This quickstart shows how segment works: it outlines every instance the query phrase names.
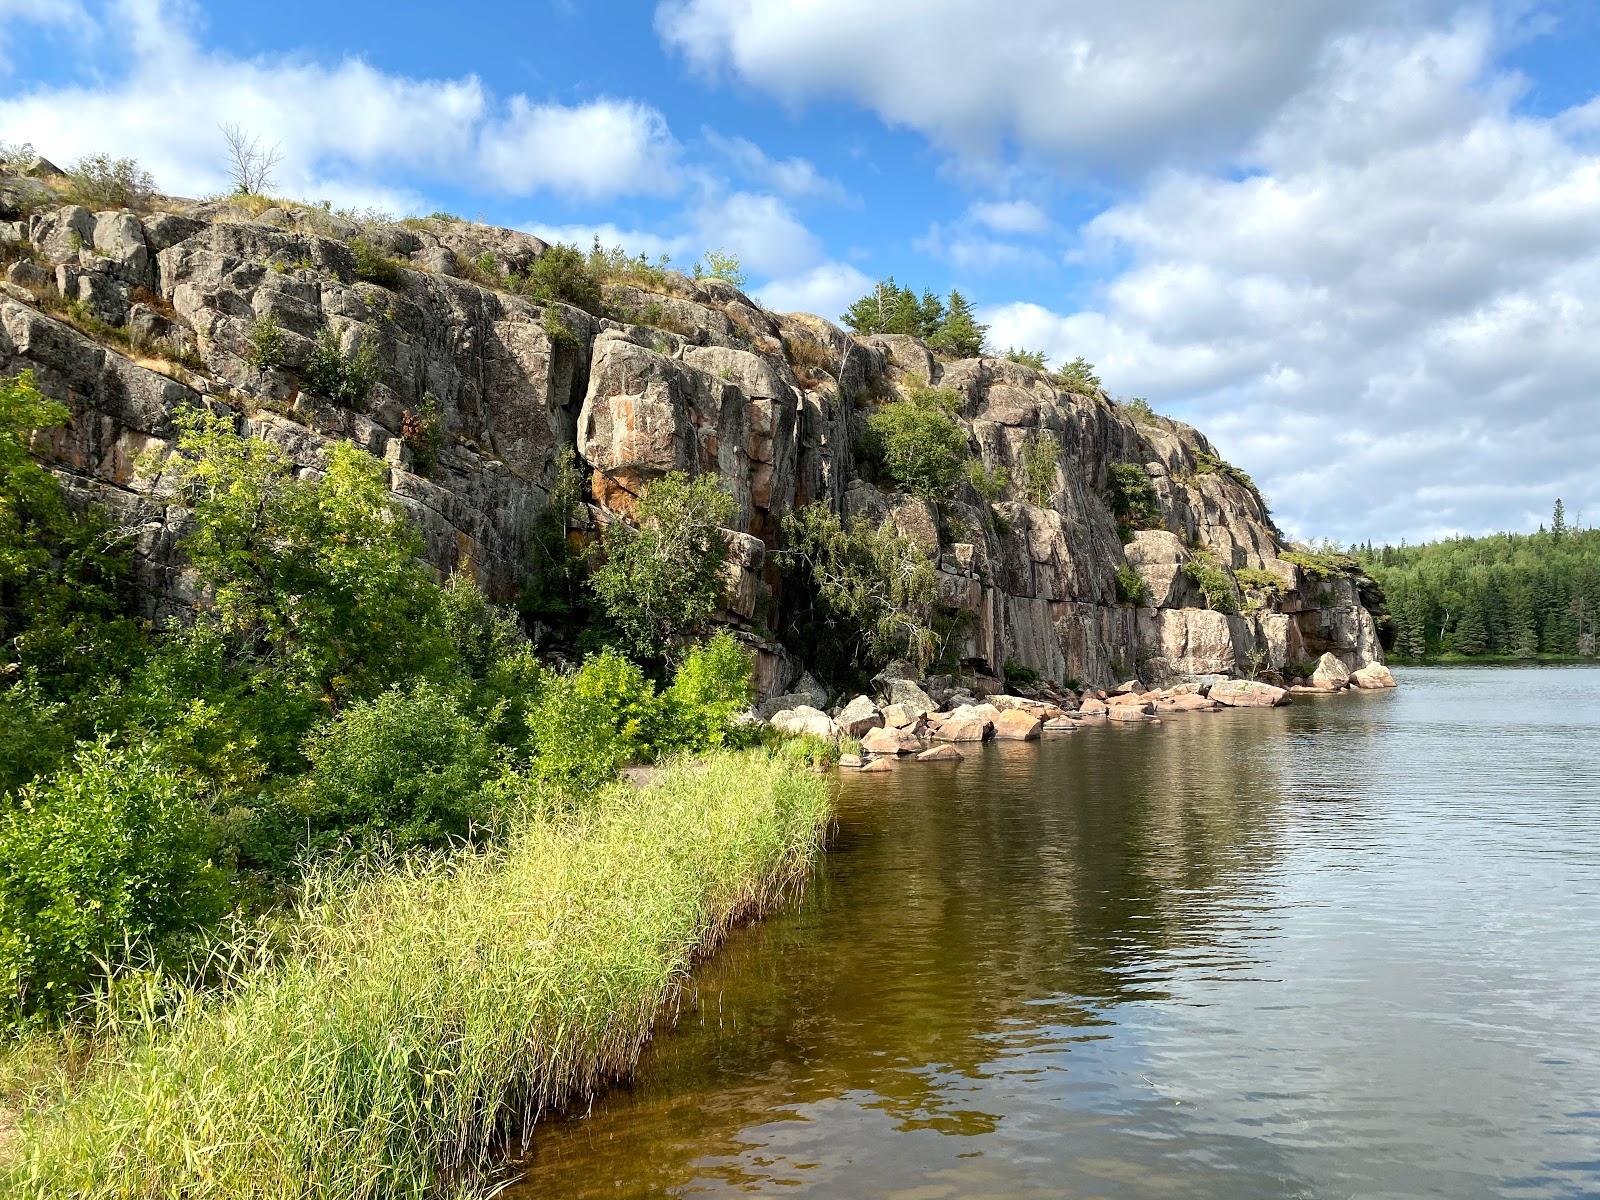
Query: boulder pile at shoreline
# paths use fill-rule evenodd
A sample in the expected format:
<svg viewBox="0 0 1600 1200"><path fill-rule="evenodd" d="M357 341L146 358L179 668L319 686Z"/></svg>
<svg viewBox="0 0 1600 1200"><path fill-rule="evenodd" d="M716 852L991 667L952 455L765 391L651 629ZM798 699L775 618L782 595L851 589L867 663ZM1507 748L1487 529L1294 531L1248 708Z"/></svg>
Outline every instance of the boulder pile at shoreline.
<svg viewBox="0 0 1600 1200"><path fill-rule="evenodd" d="M1134 678L1110 688L1027 687L1025 695L1008 693L988 677L958 681L945 675L919 679L908 663L893 663L873 680L873 691L846 698L829 710L825 690L807 674L792 692L765 702L753 714L783 732L860 740L860 753L847 753L840 758L840 767L882 771L901 760L959 762L963 757L960 747L989 740L1026 741L1072 733L1084 726L1101 723L1159 723L1164 714L1283 706L1297 693L1331 694L1349 690L1375 690L1397 686L1391 672L1377 661L1352 671L1333 654L1324 654L1310 675L1293 677L1285 687L1259 680L1204 675L1169 687L1149 688Z"/></svg>

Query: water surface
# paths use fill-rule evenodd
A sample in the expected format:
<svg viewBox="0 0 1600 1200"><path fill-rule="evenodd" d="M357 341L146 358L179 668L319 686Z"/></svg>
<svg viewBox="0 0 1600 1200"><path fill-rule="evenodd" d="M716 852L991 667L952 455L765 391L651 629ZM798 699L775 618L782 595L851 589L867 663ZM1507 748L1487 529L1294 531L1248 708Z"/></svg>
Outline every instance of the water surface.
<svg viewBox="0 0 1600 1200"><path fill-rule="evenodd" d="M894 774L843 775L838 834L801 906L738 934L698 972L675 1027L647 1051L636 1085L607 1094L589 1113L541 1127L517 1197L782 1196L898 1200L1061 1197L1600 1197L1600 669L1407 669L1399 691L1310 699L1286 709L1171 716L1158 726L1093 728L1031 744L986 745L959 764L903 764Z"/></svg>

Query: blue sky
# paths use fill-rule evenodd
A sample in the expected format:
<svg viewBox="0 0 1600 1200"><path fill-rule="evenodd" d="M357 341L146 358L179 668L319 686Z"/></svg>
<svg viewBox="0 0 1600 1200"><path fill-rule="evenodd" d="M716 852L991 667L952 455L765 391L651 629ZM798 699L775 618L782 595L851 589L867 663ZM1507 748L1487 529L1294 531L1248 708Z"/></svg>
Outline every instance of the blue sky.
<svg viewBox="0 0 1600 1200"><path fill-rule="evenodd" d="M219 122L237 121L283 147L279 191L401 213L441 210L581 241L593 234L688 265L708 246L737 251L763 301L834 317L876 277L970 296L993 326L991 341L1095 360L1108 387L1202 426L1226 455L1258 478L1290 532L1352 541L1533 527L1561 494L1569 511L1600 519L1600 7L1562 0L1463 5L1450 0L1128 1L1116 4L1012 0L1002 18L978 0L685 0L608 4L195 4L172 0L0 0L0 139L30 142L58 161L99 149L139 156L168 190L193 195L224 188Z"/></svg>

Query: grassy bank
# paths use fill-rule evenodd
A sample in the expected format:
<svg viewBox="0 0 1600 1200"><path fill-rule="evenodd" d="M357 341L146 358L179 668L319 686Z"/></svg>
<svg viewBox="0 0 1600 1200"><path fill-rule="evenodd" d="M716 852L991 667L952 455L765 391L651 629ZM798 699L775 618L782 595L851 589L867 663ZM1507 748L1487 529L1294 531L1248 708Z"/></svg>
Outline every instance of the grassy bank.
<svg viewBox="0 0 1600 1200"><path fill-rule="evenodd" d="M542 1111L577 1100L631 1070L656 1020L695 957L716 943L732 921L759 912L800 884L813 861L828 814L827 783L777 752L748 750L675 766L645 792L612 784L578 815L530 813L493 850L350 878L319 879L276 939L270 961L240 942L221 993L180 986L164 1007L134 1001L108 1023L93 1065L59 1095L24 1116L4 1178L7 1195L98 1197L387 1197L477 1191Z"/></svg>

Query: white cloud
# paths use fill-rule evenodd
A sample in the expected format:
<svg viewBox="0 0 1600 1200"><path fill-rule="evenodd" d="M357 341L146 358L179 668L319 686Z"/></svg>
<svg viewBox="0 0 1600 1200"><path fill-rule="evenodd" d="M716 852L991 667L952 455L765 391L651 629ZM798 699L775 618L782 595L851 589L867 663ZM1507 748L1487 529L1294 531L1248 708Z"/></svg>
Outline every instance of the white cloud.
<svg viewBox="0 0 1600 1200"><path fill-rule="evenodd" d="M808 312L837 322L841 313L858 298L871 290L874 280L850 264L829 261L793 276L773 280L758 290L756 298L769 309L779 312Z"/></svg>
<svg viewBox="0 0 1600 1200"><path fill-rule="evenodd" d="M0 138L31 140L41 152L60 161L103 150L138 157L167 191L199 195L227 188L218 122L235 122L283 149L278 190L316 197L343 180L365 179L365 191L382 194L381 173L404 172L411 188L419 177L518 193L546 190L584 198L664 191L674 186L675 145L659 112L635 102L605 98L570 106L536 103L522 95L494 98L476 77L421 79L389 74L355 58L330 65L294 57L242 59L201 49L191 37L187 8L157 0L120 0L97 18L125 34L126 74L81 85L49 85L0 100Z"/></svg>
<svg viewBox="0 0 1600 1200"><path fill-rule="evenodd" d="M1425 33L1390 31L1340 36L1304 93L1288 103L1249 149L1249 172L1170 171L1091 221L1084 231L1087 262L1116 264L1093 304L1073 313L1020 303L990 309L991 341L1045 348L1058 362L1081 354L1096 362L1109 386L1195 421L1260 482L1290 530L1348 540L1480 531L1542 518L1558 494L1570 509L1600 513L1600 434L1595 387L1600 377L1600 153L1572 136L1572 117L1541 119L1516 114L1514 85L1493 73L1495 38L1486 23L1468 20Z"/></svg>
<svg viewBox="0 0 1600 1200"><path fill-rule="evenodd" d="M78 0L0 0L0 73L9 74L16 65L10 61L9 47L10 35L20 25L29 24L69 30L83 27L87 22L87 16Z"/></svg>
<svg viewBox="0 0 1600 1200"><path fill-rule="evenodd" d="M686 265L690 259L696 258L702 248L695 246L693 238L686 234L673 235L638 229L624 229L610 223L557 225L533 223L520 228L549 243L566 243L587 250L597 238L604 247L619 246L631 255L642 254L653 261L664 255L678 265Z"/></svg>
<svg viewBox="0 0 1600 1200"><path fill-rule="evenodd" d="M841 204L851 204L855 201L841 183L825 175L808 159L797 157L776 160L754 143L742 137L727 137L708 129L703 132L707 143L752 182L793 199L815 199Z"/></svg>
<svg viewBox="0 0 1600 1200"><path fill-rule="evenodd" d="M1153 0L1013 0L1000 14L988 0L824 0L782 5L759 0L661 0L655 19L660 36L706 73L729 70L744 82L794 102L841 96L871 109L890 124L912 128L964 156L980 159L1008 144L1068 165L1139 167L1167 158L1197 159L1238 146L1296 94L1334 37L1343 32L1416 19L1446 7L1444 0L1304 0L1290 4L1263 4L1256 0L1212 0L1202 5Z"/></svg>
<svg viewBox="0 0 1600 1200"><path fill-rule="evenodd" d="M1042 208L1032 202L1023 200L1003 201L979 201L968 208L967 218L1001 235L1034 235L1049 232L1053 224Z"/></svg>
<svg viewBox="0 0 1600 1200"><path fill-rule="evenodd" d="M732 252L739 257L745 270L755 275L780 276L807 269L819 259L822 250L816 238L781 200L771 195L736 191L729 195L712 199L698 210L694 218L696 231L704 247Z"/></svg>

